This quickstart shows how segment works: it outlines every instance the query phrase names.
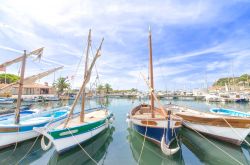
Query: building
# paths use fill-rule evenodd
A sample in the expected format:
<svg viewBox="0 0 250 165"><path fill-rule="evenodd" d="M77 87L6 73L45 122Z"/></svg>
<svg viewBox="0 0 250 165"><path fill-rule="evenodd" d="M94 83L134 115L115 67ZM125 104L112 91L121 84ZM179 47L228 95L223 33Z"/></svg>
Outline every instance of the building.
<svg viewBox="0 0 250 165"><path fill-rule="evenodd" d="M52 87L47 84L49 83L42 84L35 83L31 84L24 84L23 87L23 91L22 95L56 95L56 91L55 88ZM18 93L18 85L14 85L12 89L12 95L17 95Z"/></svg>

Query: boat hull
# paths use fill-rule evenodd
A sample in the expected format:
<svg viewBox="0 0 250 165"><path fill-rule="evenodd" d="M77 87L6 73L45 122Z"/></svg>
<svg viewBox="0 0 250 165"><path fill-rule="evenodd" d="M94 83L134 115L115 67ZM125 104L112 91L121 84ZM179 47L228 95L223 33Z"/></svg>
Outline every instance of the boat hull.
<svg viewBox="0 0 250 165"><path fill-rule="evenodd" d="M161 141L164 136L168 138L166 140L166 144L170 144L176 137L177 134L178 136L179 130L181 128L169 128L171 129L167 132L170 132L170 135L169 133L167 137L166 134L164 134L164 129L165 129L166 132L166 128L160 128L156 128L148 126L144 126L138 125L133 123L132 126L133 129L141 135L158 145L160 145Z"/></svg>
<svg viewBox="0 0 250 165"><path fill-rule="evenodd" d="M53 143L58 153L62 153L72 148L73 148L79 144L84 142L94 137L109 127L110 126L105 124L93 130L86 133L77 135L71 136L65 138L59 139L54 140Z"/></svg>
<svg viewBox="0 0 250 165"><path fill-rule="evenodd" d="M237 145L241 145L241 144L247 136L249 134L250 130L249 128L238 128L224 127L213 126L200 124L184 121L183 124L188 128L192 130L195 130L199 132L210 136L217 139Z"/></svg>
<svg viewBox="0 0 250 165"><path fill-rule="evenodd" d="M43 121L36 124L22 125L23 124L18 125L14 125L10 126L6 125L0 125L0 149L8 147L8 146L16 144L16 143L31 139L40 135L40 134L32 129L35 127L43 127L50 122L51 126L56 126L66 119L68 113L65 112L65 114L56 118L52 119L53 118L48 118L48 119ZM52 114L53 114L53 112L49 112ZM48 114L50 113L45 113Z"/></svg>
<svg viewBox="0 0 250 165"><path fill-rule="evenodd" d="M49 125L48 125L43 128L34 128L34 130L42 134L48 138L54 145L56 150L58 153L62 153L92 138L100 133L109 127L113 120L113 114L111 113L105 118L101 120L91 123L84 124L76 127L60 129L61 130L52 130L50 131L46 129L49 128L53 128L53 126ZM62 124L63 122L59 123Z"/></svg>

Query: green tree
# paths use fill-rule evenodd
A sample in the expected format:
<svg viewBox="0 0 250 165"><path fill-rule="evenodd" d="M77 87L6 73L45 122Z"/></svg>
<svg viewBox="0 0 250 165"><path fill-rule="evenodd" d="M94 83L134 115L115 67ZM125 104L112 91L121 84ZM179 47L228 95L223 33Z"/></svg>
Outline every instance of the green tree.
<svg viewBox="0 0 250 165"><path fill-rule="evenodd" d="M103 90L104 89L103 85L98 85L97 89L97 93L99 93L100 94Z"/></svg>
<svg viewBox="0 0 250 165"><path fill-rule="evenodd" d="M19 76L12 74L0 74L0 83L5 83L5 77L6 79L6 83L9 84L17 81L21 78Z"/></svg>
<svg viewBox="0 0 250 165"><path fill-rule="evenodd" d="M114 89L112 89L110 84L106 83L104 86L105 93L108 94L113 90Z"/></svg>
<svg viewBox="0 0 250 165"><path fill-rule="evenodd" d="M129 91L133 92L137 92L138 90L134 88L133 88Z"/></svg>
<svg viewBox="0 0 250 165"><path fill-rule="evenodd" d="M61 95L65 90L69 90L70 88L70 83L67 81L69 80L63 77L59 77L56 81L56 82L53 83L53 85L56 89L58 94Z"/></svg>

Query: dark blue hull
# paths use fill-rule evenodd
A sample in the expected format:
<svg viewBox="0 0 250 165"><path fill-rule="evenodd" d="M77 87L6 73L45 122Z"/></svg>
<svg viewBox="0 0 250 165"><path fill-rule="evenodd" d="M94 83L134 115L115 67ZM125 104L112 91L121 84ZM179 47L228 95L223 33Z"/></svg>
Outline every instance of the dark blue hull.
<svg viewBox="0 0 250 165"><path fill-rule="evenodd" d="M165 143L168 145L175 139L178 134L178 132L180 128L175 128L174 130L170 128L168 131L166 128L158 128L148 126L148 127L135 124L133 124L133 128L139 133L144 136L146 132L146 138L149 138L147 139L152 140L157 143L161 143L162 137L165 136ZM163 130L165 129L165 131ZM146 131L147 130L147 133Z"/></svg>

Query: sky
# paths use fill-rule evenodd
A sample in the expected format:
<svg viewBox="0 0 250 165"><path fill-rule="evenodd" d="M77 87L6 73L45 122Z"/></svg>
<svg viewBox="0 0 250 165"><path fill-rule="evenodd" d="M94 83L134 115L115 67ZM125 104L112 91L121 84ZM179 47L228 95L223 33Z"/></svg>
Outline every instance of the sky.
<svg viewBox="0 0 250 165"><path fill-rule="evenodd" d="M21 55L24 50L31 51L41 47L45 47L43 56L40 62L28 59L25 75L29 76L55 67L64 65L64 69L38 81L41 83L46 82L52 83L57 77L76 77L71 81L73 89L79 87L83 80L84 64L84 56L86 52L88 30L92 29L92 48L89 56L93 57L103 37L104 41L101 53L102 55L98 60L92 75L92 83L95 79L98 72L99 78L99 83L110 83L114 89L122 89L137 88L142 90L147 88L140 72L148 76L148 61L149 57L148 38L148 30L150 25L152 33L155 90L164 90L188 89L204 87L206 79L209 85L221 77L236 76L250 72L250 0L204 0L196 1L190 0L186 1L174 0L138 0L134 1L126 0L95 0L36 0L0 0L0 64ZM21 64L16 64L7 68L7 72L17 74Z"/></svg>

